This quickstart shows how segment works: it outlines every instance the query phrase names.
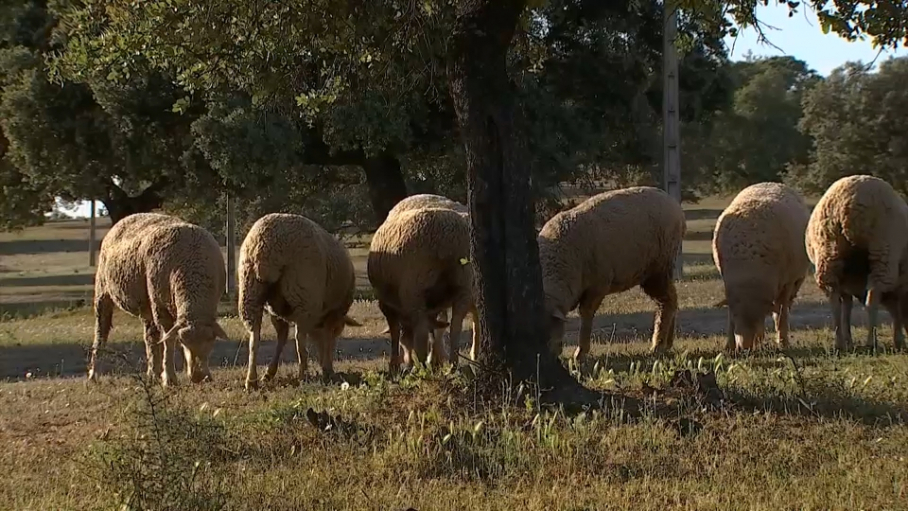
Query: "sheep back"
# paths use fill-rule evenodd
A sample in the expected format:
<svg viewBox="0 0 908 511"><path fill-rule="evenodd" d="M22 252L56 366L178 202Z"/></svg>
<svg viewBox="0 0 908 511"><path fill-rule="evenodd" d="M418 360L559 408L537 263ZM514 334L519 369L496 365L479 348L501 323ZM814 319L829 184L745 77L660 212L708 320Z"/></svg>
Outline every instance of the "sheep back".
<svg viewBox="0 0 908 511"><path fill-rule="evenodd" d="M544 225L538 236L540 258L547 303L565 315L576 307L584 292L592 288L607 294L625 291L653 276L672 272L686 229L684 214L680 204L663 191L655 187L639 186L600 193L570 209L557 214Z"/></svg>
<svg viewBox="0 0 908 511"><path fill-rule="evenodd" d="M266 215L255 222L241 245L239 265L240 299L241 320L248 326L257 307L248 301L265 299L268 312L287 321L297 321L292 315L300 310L318 319L332 313L343 317L352 305L355 286L354 266L348 252L341 242L315 222L301 215L275 213Z"/></svg>
<svg viewBox="0 0 908 511"><path fill-rule="evenodd" d="M422 208L403 211L387 219L373 235L367 265L368 277L380 302L406 315L422 312L440 311L450 306L456 297L471 292L471 275L468 262L470 245L468 222L462 215L451 209L435 208Z"/></svg>
<svg viewBox="0 0 908 511"><path fill-rule="evenodd" d="M856 272L855 266L865 266L868 272L868 283L883 292L891 291L900 286L900 280L905 280L905 269L900 276L900 266L908 269L908 206L889 184L883 180L869 175L855 175L842 178L833 183L821 197L810 216L807 229L806 244L808 255L816 267L815 279L819 287L826 290L841 287L844 274Z"/></svg>
<svg viewBox="0 0 908 511"><path fill-rule="evenodd" d="M713 259L725 282L726 290L737 283L749 285L757 283L767 286L766 293L771 299L776 297L781 288L803 279L809 270L810 263L805 246L805 234L809 217L809 212L802 198L791 188L780 183L767 182L748 186L740 192L718 218L714 232L712 247Z"/></svg>
<svg viewBox="0 0 908 511"><path fill-rule="evenodd" d="M224 260L218 244L212 235L203 228L171 216L155 213L140 213L128 216L113 226L102 241L96 275L96 295L107 294L118 307L135 316L149 317L150 309L154 307L168 311L175 320L192 321L215 321L217 313L217 306L226 286L226 272Z"/></svg>
<svg viewBox="0 0 908 511"><path fill-rule="evenodd" d="M418 194L409 196L397 203L388 213L388 218L404 211L431 208L449 209L464 215L469 213L468 208L464 205L441 195L429 194Z"/></svg>

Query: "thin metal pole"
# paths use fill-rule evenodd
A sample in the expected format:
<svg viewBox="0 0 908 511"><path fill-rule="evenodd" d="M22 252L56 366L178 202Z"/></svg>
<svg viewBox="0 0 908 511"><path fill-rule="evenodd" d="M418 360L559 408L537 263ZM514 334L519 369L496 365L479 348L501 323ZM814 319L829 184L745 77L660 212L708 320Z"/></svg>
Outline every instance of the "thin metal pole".
<svg viewBox="0 0 908 511"><path fill-rule="evenodd" d="M96 267L96 200L90 200L90 214L89 237L89 267Z"/></svg>
<svg viewBox="0 0 908 511"><path fill-rule="evenodd" d="M235 259L236 255L235 240L235 200L231 200L229 193L226 194L227 210L226 233L226 273L227 287L226 291L229 296L233 296L236 289L236 264Z"/></svg>
<svg viewBox="0 0 908 511"><path fill-rule="evenodd" d="M681 203L681 183L680 140L678 108L678 57L675 41L677 37L678 14L676 5L668 0L664 0L663 93L663 140L664 144L663 153L664 160L663 171L664 188L668 194ZM682 249L677 255L675 270L675 278L680 279L683 275L683 266Z"/></svg>

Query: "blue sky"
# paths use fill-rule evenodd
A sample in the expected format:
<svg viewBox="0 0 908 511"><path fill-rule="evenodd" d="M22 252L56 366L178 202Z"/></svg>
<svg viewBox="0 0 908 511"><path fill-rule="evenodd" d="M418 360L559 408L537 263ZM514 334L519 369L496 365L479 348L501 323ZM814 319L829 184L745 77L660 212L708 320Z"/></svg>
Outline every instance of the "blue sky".
<svg viewBox="0 0 908 511"><path fill-rule="evenodd" d="M849 42L832 33L823 35L815 12L802 4L795 15L789 19L787 7L774 5L774 0L770 0L771 5L759 8L756 14L761 22L774 28L764 27L764 33L769 41L779 49L757 42L757 31L751 28L739 33L737 40L726 38L731 60L741 60L749 49L756 56L789 55L804 61L812 68L824 76L828 75L832 70L849 61L861 61L866 64L874 60L879 50L873 48L870 40ZM878 63L891 57L908 55L908 51L900 47L897 51L890 51L880 54L876 61Z"/></svg>
<svg viewBox="0 0 908 511"><path fill-rule="evenodd" d="M876 58L876 64L893 56L908 56L908 51L902 48L895 51L884 52L877 57L878 50L873 48L869 40L850 43L834 34L823 34L816 16L810 9L802 5L798 13L789 19L787 7L774 5L774 0L770 0L771 5L759 8L757 12L759 18L764 25L764 32L769 41L778 48L757 42L757 31L751 28L740 32L736 40L731 38L726 38L731 60L742 60L749 50L756 56L767 56L788 55L803 60L816 71L825 76L837 67L849 61L861 61L867 64ZM76 216L89 216L89 205L86 201L70 212Z"/></svg>

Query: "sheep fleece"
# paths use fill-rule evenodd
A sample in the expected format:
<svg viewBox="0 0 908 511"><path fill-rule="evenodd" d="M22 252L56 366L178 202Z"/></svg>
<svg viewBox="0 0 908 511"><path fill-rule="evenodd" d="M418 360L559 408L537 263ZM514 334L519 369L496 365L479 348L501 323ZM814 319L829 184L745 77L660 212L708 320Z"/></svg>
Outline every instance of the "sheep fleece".
<svg viewBox="0 0 908 511"><path fill-rule="evenodd" d="M908 265L908 207L889 184L878 178L866 175L855 175L839 179L828 188L815 207L809 219L806 239L808 255L816 267L815 279L819 288L827 290L840 287L846 259L853 249L866 250L870 267L869 284L882 292L894 291L900 284L900 264L904 273Z"/></svg>
<svg viewBox="0 0 908 511"><path fill-rule="evenodd" d="M804 202L796 192L783 184L769 182L751 185L740 192L718 218L713 237L713 259L727 287L741 280L750 282L755 279L764 283L774 283L774 288L767 295L775 298L786 286L790 286L803 279L808 272L810 263L807 254L804 240L809 214Z"/></svg>
<svg viewBox="0 0 908 511"><path fill-rule="evenodd" d="M276 213L263 216L252 227L243 242L238 266L240 274L240 309L241 319L247 327L251 327L254 314L262 304L247 303L251 300L261 300L266 297L272 302L264 306L270 314L294 322L301 320L294 313L307 313L311 321L317 321L332 313L341 317L346 314L353 302L355 279L353 263L341 242L310 219L299 215Z"/></svg>
<svg viewBox="0 0 908 511"><path fill-rule="evenodd" d="M464 205L460 203L443 196L432 194L418 194L407 197L396 204L388 213L388 218L405 211L409 211L419 209L434 208L449 209L465 215L468 214L468 208Z"/></svg>
<svg viewBox="0 0 908 511"><path fill-rule="evenodd" d="M133 315L144 317L156 307L167 311L174 320L199 321L216 321L217 306L226 286L226 273L224 260L217 242L209 231L171 216L154 213L141 213L128 216L113 226L103 240L99 256L96 280L96 295L108 294L116 306Z"/></svg>
<svg viewBox="0 0 908 511"><path fill-rule="evenodd" d="M377 298L403 314L411 314L420 309L430 313L429 308L440 309L451 302L459 293L469 293L471 289L471 275L469 267L461 262L469 258L469 226L465 217L451 209L425 208L405 211L387 219L373 236L368 261L368 277L376 292Z"/></svg>
<svg viewBox="0 0 908 511"><path fill-rule="evenodd" d="M544 285L548 301L565 314L576 307L585 291L598 288L608 294L626 291L655 275L661 275L673 268L686 230L684 214L679 204L662 190L652 187L640 186L605 192L594 196L573 208L556 215L545 224L538 237Z"/></svg>

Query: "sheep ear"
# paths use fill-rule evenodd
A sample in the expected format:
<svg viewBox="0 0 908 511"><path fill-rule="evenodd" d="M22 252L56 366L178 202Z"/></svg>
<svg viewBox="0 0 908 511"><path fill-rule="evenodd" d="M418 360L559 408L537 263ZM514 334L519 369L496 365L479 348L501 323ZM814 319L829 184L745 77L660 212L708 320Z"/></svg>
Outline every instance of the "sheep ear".
<svg viewBox="0 0 908 511"><path fill-rule="evenodd" d="M727 298L723 298L721 301L714 304L713 307L718 308L724 307L727 306Z"/></svg>
<svg viewBox="0 0 908 511"><path fill-rule="evenodd" d="M558 310L554 310L551 315L554 318L560 321L566 321L566 317L562 312Z"/></svg>
<svg viewBox="0 0 908 511"><path fill-rule="evenodd" d="M229 340L228 336L221 326L216 322L215 322L213 326L214 333L216 338L219 339L225 340Z"/></svg>
<svg viewBox="0 0 908 511"><path fill-rule="evenodd" d="M348 326L358 327L362 327L363 325L348 315L345 315L343 318L344 324Z"/></svg>

